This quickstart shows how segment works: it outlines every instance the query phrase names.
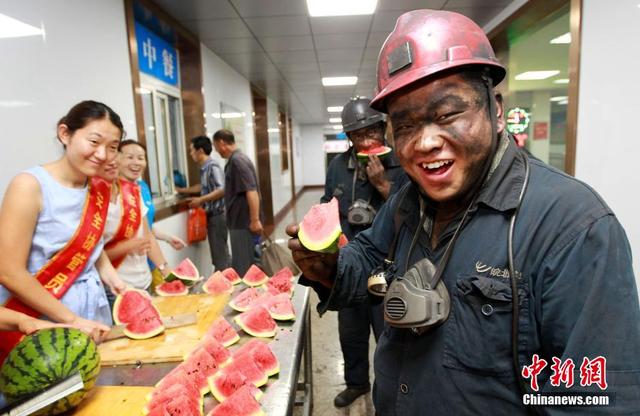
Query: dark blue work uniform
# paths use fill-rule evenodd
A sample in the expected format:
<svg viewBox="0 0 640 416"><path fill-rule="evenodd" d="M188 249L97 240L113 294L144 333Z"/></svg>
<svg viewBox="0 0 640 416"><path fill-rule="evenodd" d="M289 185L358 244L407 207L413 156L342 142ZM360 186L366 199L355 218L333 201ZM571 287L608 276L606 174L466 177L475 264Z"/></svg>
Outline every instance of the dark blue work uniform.
<svg viewBox="0 0 640 416"><path fill-rule="evenodd" d="M583 183L530 157L530 182L516 221L514 240L514 258L519 290L519 358L521 366L530 365L534 353L549 362L539 380L541 392L552 391L548 380L552 357L574 360L575 385L570 389L563 386L556 389L561 393L584 391L609 394L611 405L604 407L537 407L538 413L555 415L572 413L640 415L640 313L629 244L623 229L610 209L595 191ZM511 142L489 181L481 193L470 217L462 229L442 278L451 296L451 313L445 323L419 337L408 330L386 326L376 349L374 401L378 415L509 415L524 414L523 400L512 370L511 340L511 293L508 268L507 241L509 222L523 184L525 156ZM394 233L394 215L399 203L398 192L384 206L369 229L340 251L334 290L330 291L302 279L316 288L322 300L319 310L338 309L367 298L366 281L371 269L379 265L389 250ZM437 264L457 224L454 220L442 234L435 248L430 245L431 221L419 231L418 191L412 182L399 213L402 217L396 260L400 275L421 258L427 257ZM605 357L608 388L603 392L596 386L580 387L580 369L583 358ZM413 253L408 253L412 238L417 231L420 237Z"/></svg>
<svg viewBox="0 0 640 416"><path fill-rule="evenodd" d="M370 307L368 299L364 298L362 302L340 310L338 314L339 330L339 337L345 363L345 382L348 387L363 387L369 385L369 330L370 324L374 331L374 335L377 340L383 328L382 312L380 306ZM371 184L366 178L364 165L360 165L356 160L352 148L347 151L335 157L329 165L325 184L325 193L320 201L326 202L335 196L339 202L340 219L342 230L346 237L351 240L361 231L369 227L349 224L347 216L348 211L353 202L352 193L355 178L355 199L362 199L366 201L378 211L385 201L383 197ZM395 155L392 153L380 160L385 169L385 176L392 184L392 190L405 183L407 179Z"/></svg>

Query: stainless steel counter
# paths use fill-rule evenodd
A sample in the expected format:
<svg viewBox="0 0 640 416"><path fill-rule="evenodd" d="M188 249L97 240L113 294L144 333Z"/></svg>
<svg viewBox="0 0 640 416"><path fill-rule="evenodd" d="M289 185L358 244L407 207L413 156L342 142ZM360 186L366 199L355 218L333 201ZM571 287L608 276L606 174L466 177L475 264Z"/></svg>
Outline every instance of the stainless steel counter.
<svg viewBox="0 0 640 416"><path fill-rule="evenodd" d="M292 299L296 313L296 321L277 321L278 331L270 345L280 364L280 373L270 378L267 386L262 388L265 393L260 402L263 409L270 416L291 415L294 406L303 406L303 414L310 415L312 407L311 350L309 295L309 288L296 284L294 295ZM97 385L104 385L153 386L166 374L179 363L171 363L146 364L135 366L121 366L103 367L97 381ZM223 314L241 336L240 342L230 347L231 352L252 337L244 333L231 319L238 314L227 305ZM215 400L209 393L205 400L205 414L215 406ZM303 382L298 383L301 364L304 355ZM246 287L243 285L237 285L234 292L233 297Z"/></svg>

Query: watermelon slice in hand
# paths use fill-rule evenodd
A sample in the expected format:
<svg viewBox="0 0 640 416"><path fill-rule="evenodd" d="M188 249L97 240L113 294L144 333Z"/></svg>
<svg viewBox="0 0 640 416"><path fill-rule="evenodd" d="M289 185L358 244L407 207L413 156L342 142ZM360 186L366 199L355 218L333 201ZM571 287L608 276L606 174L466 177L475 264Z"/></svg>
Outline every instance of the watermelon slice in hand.
<svg viewBox="0 0 640 416"><path fill-rule="evenodd" d="M191 285L200 280L200 275L197 268L191 260L186 258L177 265L165 279L166 281L170 281L178 279L187 285Z"/></svg>
<svg viewBox="0 0 640 416"><path fill-rule="evenodd" d="M246 285L252 287L261 285L267 281L268 277L264 271L254 264L250 266L250 267L245 274L242 280Z"/></svg>
<svg viewBox="0 0 640 416"><path fill-rule="evenodd" d="M205 336L210 336L222 344L223 346L228 347L238 341L240 338L236 331L229 323L224 317L219 317L212 324L208 330Z"/></svg>
<svg viewBox="0 0 640 416"><path fill-rule="evenodd" d="M231 267L228 268L223 270L222 269L222 273L227 280L228 280L234 285L235 285L241 282L243 280L241 278L235 269Z"/></svg>
<svg viewBox="0 0 640 416"><path fill-rule="evenodd" d="M216 271L211 275L203 285L202 288L204 292L210 294L214 295L225 294L231 294L233 291L233 284L226 278L224 276L222 272Z"/></svg>
<svg viewBox="0 0 640 416"><path fill-rule="evenodd" d="M169 282L165 282L156 287L155 291L158 295L163 296L178 296L187 295L189 290L187 286L180 280L174 280Z"/></svg>
<svg viewBox="0 0 640 416"><path fill-rule="evenodd" d="M356 154L358 160L364 162L368 161L368 157L371 155L376 155L380 160L392 152L391 148L387 146L382 145L380 146L373 147L361 151Z"/></svg>
<svg viewBox="0 0 640 416"><path fill-rule="evenodd" d="M253 390L249 387L245 386L239 389L225 400L224 402L217 405L207 416L262 416L266 414L261 408L257 400L255 399Z"/></svg>
<svg viewBox="0 0 640 416"><path fill-rule="evenodd" d="M335 253L338 248L338 242L339 238L342 233L339 215L338 200L334 197L328 202L315 205L307 212L299 226L298 237L301 244L309 250L317 252Z"/></svg>
<svg viewBox="0 0 640 416"><path fill-rule="evenodd" d="M271 337L275 336L277 325L271 316L267 308L262 305L257 305L248 311L242 313L234 318L234 320L246 333L255 337Z"/></svg>
<svg viewBox="0 0 640 416"><path fill-rule="evenodd" d="M114 321L118 324L127 324L124 332L127 337L134 339L143 339L150 338L159 334L165 330L158 311L152 303L150 297L147 292L135 289L128 289L118 295L114 304L113 313Z"/></svg>

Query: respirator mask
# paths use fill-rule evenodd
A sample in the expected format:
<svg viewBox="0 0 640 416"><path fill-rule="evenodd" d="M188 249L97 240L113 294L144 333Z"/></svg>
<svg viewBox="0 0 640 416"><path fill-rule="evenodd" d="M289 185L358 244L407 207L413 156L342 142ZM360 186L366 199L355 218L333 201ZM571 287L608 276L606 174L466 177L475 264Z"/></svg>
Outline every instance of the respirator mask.
<svg viewBox="0 0 640 416"><path fill-rule="evenodd" d="M445 322L449 315L451 307L451 300L447 289L441 277L450 257L454 243L470 209L470 205L459 223L453 236L447 246L444 254L437 267L427 258L421 259L408 268L402 276L396 277L396 267L394 263L394 259L401 220L397 212L394 219L396 230L389 254L380 267L376 268L369 278L367 284L369 293L379 298L383 297L384 320L392 327L411 329L415 334L420 334ZM425 202L420 197L420 206L421 216L420 223L413 237L407 258L410 257L427 218L424 208ZM400 205L404 199L403 195Z"/></svg>
<svg viewBox="0 0 640 416"><path fill-rule="evenodd" d="M356 199L353 203L348 209L347 217L349 224L356 225L370 225L373 221L376 214L376 210L370 205L368 201L361 199Z"/></svg>

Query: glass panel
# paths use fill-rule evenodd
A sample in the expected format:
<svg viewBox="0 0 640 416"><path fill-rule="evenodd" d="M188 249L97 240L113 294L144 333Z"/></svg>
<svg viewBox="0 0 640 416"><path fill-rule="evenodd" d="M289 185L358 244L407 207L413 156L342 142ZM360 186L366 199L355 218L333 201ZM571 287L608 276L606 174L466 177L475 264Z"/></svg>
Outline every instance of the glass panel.
<svg viewBox="0 0 640 416"><path fill-rule="evenodd" d="M174 186L184 187L187 186L186 180L187 176L187 170L186 153L184 138L181 121L182 114L179 99L168 95L169 122L170 138L171 147L170 145L172 168L172 175L173 180L170 181L171 187L171 193L174 193Z"/></svg>
<svg viewBox="0 0 640 416"><path fill-rule="evenodd" d="M159 181L159 174L157 160L157 153L156 140L155 123L153 103L153 98L151 92L142 94L143 113L146 139L146 142L150 187L153 197L156 198L161 196Z"/></svg>
<svg viewBox="0 0 640 416"><path fill-rule="evenodd" d="M168 145L170 142L168 126L168 122L167 99L165 95L157 94L156 97L157 117L156 134L157 140L159 177L160 177L161 192L163 196L171 193L172 187L172 179L169 174L170 170L170 155Z"/></svg>
<svg viewBox="0 0 640 416"><path fill-rule="evenodd" d="M564 171L565 157L565 137L568 97L568 67L570 39L570 33L568 6L564 8L535 26L521 33L509 32L508 51L499 51L499 58L507 68L508 78L499 88L503 93L505 101L505 110L508 130L515 135L518 142L538 158Z"/></svg>

